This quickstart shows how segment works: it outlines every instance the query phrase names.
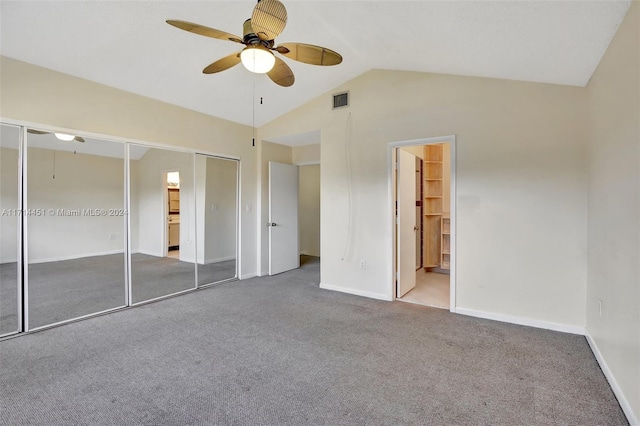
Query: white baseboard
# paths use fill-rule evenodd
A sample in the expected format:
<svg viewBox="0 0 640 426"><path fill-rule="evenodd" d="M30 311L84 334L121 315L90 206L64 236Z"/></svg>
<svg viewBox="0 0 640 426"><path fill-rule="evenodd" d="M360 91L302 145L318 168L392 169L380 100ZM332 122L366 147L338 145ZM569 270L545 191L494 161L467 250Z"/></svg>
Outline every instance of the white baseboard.
<svg viewBox="0 0 640 426"><path fill-rule="evenodd" d="M79 259L90 257L111 255L116 254L124 254L124 250L112 250L109 251L90 253L62 256L47 258L42 258L34 260L29 257L29 264L35 264L53 262L70 260Z"/></svg>
<svg viewBox="0 0 640 426"><path fill-rule="evenodd" d="M252 278L257 276L256 273L249 273L247 274L241 275L240 280L243 280Z"/></svg>
<svg viewBox="0 0 640 426"><path fill-rule="evenodd" d="M319 288L323 289L341 292L374 299L388 301L393 301L388 295L359 290L346 287L338 286L324 283L320 283Z"/></svg>
<svg viewBox="0 0 640 426"><path fill-rule="evenodd" d="M164 257L162 253L144 250L142 249L140 249L136 251L132 251L132 254L140 254L152 256L157 257Z"/></svg>
<svg viewBox="0 0 640 426"><path fill-rule="evenodd" d="M556 331L573 334L581 335L585 335L585 329L586 328L567 324L557 323L533 319L506 315L456 307L456 313L459 314L509 323Z"/></svg>
<svg viewBox="0 0 640 426"><path fill-rule="evenodd" d="M640 420L634 413L632 408L618 384L615 378L598 347L595 341L587 330L585 336L590 347L599 365L610 385L617 399L631 426L640 426Z"/></svg>
<svg viewBox="0 0 640 426"><path fill-rule="evenodd" d="M225 257L210 259L205 259L205 264L208 264L219 263L231 260L235 260L235 256L227 256L229 257Z"/></svg>

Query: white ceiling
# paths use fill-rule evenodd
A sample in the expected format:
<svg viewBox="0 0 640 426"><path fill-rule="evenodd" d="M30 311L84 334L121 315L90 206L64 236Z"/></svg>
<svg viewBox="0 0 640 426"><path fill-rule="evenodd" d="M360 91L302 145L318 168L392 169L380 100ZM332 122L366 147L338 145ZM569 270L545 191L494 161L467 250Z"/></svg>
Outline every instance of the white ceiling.
<svg viewBox="0 0 640 426"><path fill-rule="evenodd" d="M240 45L187 33L165 24L165 19L177 19L195 22L242 36L242 21L250 17L255 1L1 1L0 6L0 54L215 116L250 125L253 121L252 103L255 98L255 124L259 126L373 68L469 75L582 86L586 85L628 8L630 1L320 1L284 0L288 13L288 24L276 42L301 42L325 46L343 54L344 63L333 67L317 67L285 59L296 75L296 83L288 89L277 86L264 75L251 74L240 65L219 74L205 75L200 71L214 60L239 50Z"/></svg>
<svg viewBox="0 0 640 426"><path fill-rule="evenodd" d="M43 134L35 134L27 133L27 149L34 148L68 152L74 152L80 154L91 155L124 159L125 155L125 144L118 142L102 140L84 137L85 143L75 141L62 141L56 138L53 133ZM0 148L6 149L19 150L20 131L18 127L9 125L0 125ZM150 148L140 145L129 144L129 155L131 160L138 160L142 158Z"/></svg>

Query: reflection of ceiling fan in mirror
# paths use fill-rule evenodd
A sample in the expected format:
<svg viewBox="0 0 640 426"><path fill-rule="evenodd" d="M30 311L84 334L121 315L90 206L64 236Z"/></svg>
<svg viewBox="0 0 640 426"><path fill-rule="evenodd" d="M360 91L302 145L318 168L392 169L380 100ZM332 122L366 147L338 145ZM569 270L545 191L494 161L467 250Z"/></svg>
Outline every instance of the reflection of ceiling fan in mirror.
<svg viewBox="0 0 640 426"><path fill-rule="evenodd" d="M42 131L31 129L27 129L27 132L33 134L54 134L57 139L64 141L73 141L85 143L85 139L79 136L76 136L68 134L56 132L50 132Z"/></svg>
<svg viewBox="0 0 640 426"><path fill-rule="evenodd" d="M245 45L244 49L240 52L231 54L212 63L203 70L206 75L226 70L242 62L247 69L255 73L266 73L271 80L281 86L287 87L292 85L295 80L293 73L286 63L271 52L275 51L288 58L308 64L325 66L341 64L342 56L336 52L327 48L303 43L285 43L275 46L275 39L283 30L287 21L287 13L283 4L277 0L258 0L258 4L254 8L252 17L244 22L242 39L232 34L197 24L178 20L166 20L167 23L183 30L209 37L223 40L227 40Z"/></svg>

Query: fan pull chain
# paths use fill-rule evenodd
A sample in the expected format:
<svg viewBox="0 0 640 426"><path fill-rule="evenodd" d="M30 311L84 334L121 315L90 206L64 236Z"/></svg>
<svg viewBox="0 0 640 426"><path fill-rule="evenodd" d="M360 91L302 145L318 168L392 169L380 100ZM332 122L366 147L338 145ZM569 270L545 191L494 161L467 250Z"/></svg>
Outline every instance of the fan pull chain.
<svg viewBox="0 0 640 426"><path fill-rule="evenodd" d="M53 172L52 179L55 179L56 163L56 151L54 151L53 154Z"/></svg>
<svg viewBox="0 0 640 426"><path fill-rule="evenodd" d="M256 78L254 74L252 84L252 129L253 135L252 142L252 146L255 147L255 137L256 133L255 128L255 80Z"/></svg>

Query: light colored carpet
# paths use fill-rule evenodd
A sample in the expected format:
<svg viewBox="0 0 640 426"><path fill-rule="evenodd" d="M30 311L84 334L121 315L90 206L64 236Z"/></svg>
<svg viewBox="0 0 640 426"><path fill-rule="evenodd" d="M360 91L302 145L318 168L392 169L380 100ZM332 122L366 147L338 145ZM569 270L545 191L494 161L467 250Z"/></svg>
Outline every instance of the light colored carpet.
<svg viewBox="0 0 640 426"><path fill-rule="evenodd" d="M456 315L447 311L399 302L385 302L319 289L318 261L304 263L300 269L275 276L237 281L135 308L0 342L0 425L430 425L625 425L625 418L584 337Z"/></svg>

